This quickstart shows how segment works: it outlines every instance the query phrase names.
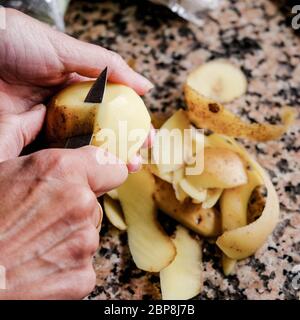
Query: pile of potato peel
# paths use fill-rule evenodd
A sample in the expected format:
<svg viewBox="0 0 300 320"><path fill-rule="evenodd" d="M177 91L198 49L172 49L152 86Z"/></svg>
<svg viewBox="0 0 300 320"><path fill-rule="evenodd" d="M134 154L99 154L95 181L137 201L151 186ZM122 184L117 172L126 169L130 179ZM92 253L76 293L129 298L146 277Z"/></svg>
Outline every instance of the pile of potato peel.
<svg viewBox="0 0 300 320"><path fill-rule="evenodd" d="M243 137L251 140L264 141L280 137L292 121L295 113L289 108L284 108L283 125L255 124L247 124L228 111L220 103L203 96L187 84L184 91L187 104L187 111L179 110L161 126L171 129L176 127L180 129L193 126L210 129L214 132L204 137L204 170L197 176L185 176L183 172L186 165L184 162L178 166L154 164L145 165L140 172L129 176L128 180L118 189L104 196L104 208L109 220L117 227L113 220L117 216L127 230L129 247L134 261L138 268L151 272L160 272L162 299L189 299L200 293L202 288L202 262L201 243L191 235L191 231L214 241L222 253L221 263L225 275L233 274L237 261L253 255L264 243L275 227L279 216L279 203L275 189L267 173L248 153L242 146L235 141L233 137ZM158 209L176 220L179 224L173 236L169 237L159 224L157 220ZM260 204L253 207L256 212L249 214L249 201L253 192L259 192L261 186L266 187L267 193L263 208ZM110 196L120 205L118 210L110 211L107 204ZM217 108L211 107L212 102Z"/></svg>

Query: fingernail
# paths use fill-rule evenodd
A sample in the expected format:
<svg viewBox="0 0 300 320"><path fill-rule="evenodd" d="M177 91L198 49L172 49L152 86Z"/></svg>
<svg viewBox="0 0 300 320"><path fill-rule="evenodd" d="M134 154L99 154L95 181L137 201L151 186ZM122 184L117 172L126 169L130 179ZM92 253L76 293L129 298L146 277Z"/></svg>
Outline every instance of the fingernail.
<svg viewBox="0 0 300 320"><path fill-rule="evenodd" d="M154 85L146 78L140 74L137 73L140 79L140 81L143 86L144 88L145 86L146 91L148 91L154 88Z"/></svg>
<svg viewBox="0 0 300 320"><path fill-rule="evenodd" d="M36 111L40 110L45 109L45 106L42 104L37 104L39 105L35 105L35 106L31 108L31 111Z"/></svg>
<svg viewBox="0 0 300 320"><path fill-rule="evenodd" d="M142 163L142 159L141 155L135 155L127 166L129 172L133 173L139 171L139 170L141 167Z"/></svg>

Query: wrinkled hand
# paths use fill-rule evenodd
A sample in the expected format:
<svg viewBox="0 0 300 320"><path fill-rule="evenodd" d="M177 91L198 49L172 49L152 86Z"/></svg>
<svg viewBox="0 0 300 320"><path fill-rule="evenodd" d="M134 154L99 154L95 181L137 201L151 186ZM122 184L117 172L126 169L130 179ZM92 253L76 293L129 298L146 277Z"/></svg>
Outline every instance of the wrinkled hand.
<svg viewBox="0 0 300 320"><path fill-rule="evenodd" d="M0 290L0 299L79 299L85 296L95 287L95 274L92 264L92 257L98 246L99 240L99 233L96 228L102 216L96 197L121 184L127 178L127 169L125 164L116 163L114 156L107 155L98 148L90 146L74 150L51 149L41 151L33 154L0 163L0 193L1 197L0 216L0 264L6 268L6 290ZM101 166L98 161L105 160L109 163Z"/></svg>
<svg viewBox="0 0 300 320"><path fill-rule="evenodd" d="M123 83L133 88L140 94L146 93L152 86L149 81L131 69L119 55L113 52L97 46L79 41L62 33L56 31L44 24L13 9L6 9L6 30L0 30L0 157L0 161L13 158L21 152L22 148L32 141L41 129L45 115L45 108L41 103L61 87L71 82L83 80L87 77L93 78L97 77L104 67L108 65L108 79L112 82Z"/></svg>

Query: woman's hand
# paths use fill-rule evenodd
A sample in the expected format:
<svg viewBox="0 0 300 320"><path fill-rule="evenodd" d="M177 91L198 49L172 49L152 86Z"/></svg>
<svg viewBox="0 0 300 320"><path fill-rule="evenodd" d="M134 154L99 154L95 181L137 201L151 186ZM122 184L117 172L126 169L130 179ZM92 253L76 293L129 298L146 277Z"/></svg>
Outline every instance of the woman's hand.
<svg viewBox="0 0 300 320"><path fill-rule="evenodd" d="M19 154L23 147L32 141L41 129L45 115L45 107L41 104L48 97L52 95L61 87L71 82L84 80L88 77L93 78L97 77L104 68L108 65L108 79L112 82L125 84L133 88L140 94L146 93L152 86L149 81L131 69L118 54L95 45L82 42L52 29L48 26L13 9L6 9L6 29L0 31L0 157L0 161L13 158Z"/></svg>
<svg viewBox="0 0 300 320"><path fill-rule="evenodd" d="M102 213L96 197L116 187L126 179L127 175L126 165L118 162L114 156L105 154L103 150L90 146L74 150L51 149L41 151L34 154L7 161L0 164L0 193L1 197L0 216L0 264L6 268L6 290L0 290L0 299L80 299L93 290L95 283L95 274L92 264L92 257L99 245L99 231L95 227L101 223Z"/></svg>

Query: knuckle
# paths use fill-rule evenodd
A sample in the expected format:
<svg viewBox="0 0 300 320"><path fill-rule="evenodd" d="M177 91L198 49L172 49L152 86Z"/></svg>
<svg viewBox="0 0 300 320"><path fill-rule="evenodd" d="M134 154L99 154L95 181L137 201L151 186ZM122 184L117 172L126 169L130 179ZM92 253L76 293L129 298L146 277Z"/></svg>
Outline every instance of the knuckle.
<svg viewBox="0 0 300 320"><path fill-rule="evenodd" d="M88 226L83 229L79 231L74 235L74 239L71 250L73 258L78 261L78 260L82 260L84 262L86 258L90 257L94 254L98 247L99 241L99 236L97 231L96 228L89 224Z"/></svg>
<svg viewBox="0 0 300 320"><path fill-rule="evenodd" d="M51 149L48 150L44 150L35 154L34 158L35 162L35 165L43 175L50 176L65 175L71 169L72 163L69 159L68 154L61 151L62 150Z"/></svg>
<svg viewBox="0 0 300 320"><path fill-rule="evenodd" d="M110 51L109 49L109 53L112 63L114 64L118 64L123 61L122 57L117 53L113 51Z"/></svg>
<svg viewBox="0 0 300 320"><path fill-rule="evenodd" d="M96 284L96 274L93 268L92 264L89 265L89 266L83 269L80 273L81 294L84 296L90 293L94 288Z"/></svg>
<svg viewBox="0 0 300 320"><path fill-rule="evenodd" d="M97 205L97 199L95 195L91 190L86 187L80 187L72 187L72 192L71 196L72 196L75 214L76 215L80 218L85 219L91 217L91 216L95 209Z"/></svg>

